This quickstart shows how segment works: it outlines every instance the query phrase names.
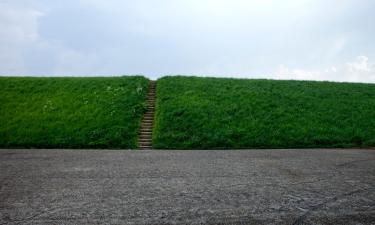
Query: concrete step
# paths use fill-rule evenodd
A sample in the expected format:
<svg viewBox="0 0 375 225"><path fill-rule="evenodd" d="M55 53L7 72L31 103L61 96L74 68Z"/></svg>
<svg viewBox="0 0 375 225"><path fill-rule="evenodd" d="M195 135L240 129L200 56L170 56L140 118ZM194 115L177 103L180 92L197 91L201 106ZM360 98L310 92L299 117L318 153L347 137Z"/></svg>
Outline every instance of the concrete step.
<svg viewBox="0 0 375 225"><path fill-rule="evenodd" d="M146 138L142 139L139 139L139 141L138 139L139 143L150 143L153 141L149 138L148 137L146 141Z"/></svg>
<svg viewBox="0 0 375 225"><path fill-rule="evenodd" d="M152 140L152 137L149 135L144 135L146 136L140 135L138 140L140 141L143 140L147 139L148 140Z"/></svg>
<svg viewBox="0 0 375 225"><path fill-rule="evenodd" d="M152 141L151 137L147 136L147 137L140 136L138 140L140 142L151 142Z"/></svg>

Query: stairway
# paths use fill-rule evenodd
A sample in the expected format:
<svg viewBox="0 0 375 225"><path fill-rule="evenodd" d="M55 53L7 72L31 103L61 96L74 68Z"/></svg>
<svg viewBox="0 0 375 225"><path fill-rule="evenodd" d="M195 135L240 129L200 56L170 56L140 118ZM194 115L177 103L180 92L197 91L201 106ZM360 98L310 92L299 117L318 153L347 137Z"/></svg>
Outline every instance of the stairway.
<svg viewBox="0 0 375 225"><path fill-rule="evenodd" d="M139 148L142 150L148 150L152 149L152 134L154 115L155 108L156 88L156 81L150 81L150 84L147 99L148 108L146 114L145 112L144 117L142 121L140 132L138 143L139 143Z"/></svg>

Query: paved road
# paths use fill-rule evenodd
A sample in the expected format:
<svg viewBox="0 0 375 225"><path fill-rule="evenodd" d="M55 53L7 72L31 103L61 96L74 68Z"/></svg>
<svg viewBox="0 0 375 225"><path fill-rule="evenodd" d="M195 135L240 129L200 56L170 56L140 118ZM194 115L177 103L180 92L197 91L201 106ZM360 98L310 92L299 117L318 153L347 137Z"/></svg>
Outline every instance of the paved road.
<svg viewBox="0 0 375 225"><path fill-rule="evenodd" d="M238 151L125 151L61 150L0 150L0 224L167 224L375 224L375 150L260 150Z"/></svg>

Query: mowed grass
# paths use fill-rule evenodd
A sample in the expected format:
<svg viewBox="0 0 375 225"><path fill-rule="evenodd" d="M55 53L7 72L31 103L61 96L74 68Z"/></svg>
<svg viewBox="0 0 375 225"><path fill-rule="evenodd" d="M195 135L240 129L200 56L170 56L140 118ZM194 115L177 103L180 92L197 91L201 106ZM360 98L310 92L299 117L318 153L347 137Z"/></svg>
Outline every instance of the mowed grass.
<svg viewBox="0 0 375 225"><path fill-rule="evenodd" d="M375 85L371 84L338 83L326 82L261 80L231 79L185 77L166 77L158 80L157 91L157 105L153 141L154 147L164 149L210 149L253 148L296 148L371 147L375 147Z"/></svg>
<svg viewBox="0 0 375 225"><path fill-rule="evenodd" d="M146 108L145 100L148 86L148 81L145 77L136 76L132 77L102 78L14 78L6 77L0 78L0 148L115 148L137 148L137 136L142 116Z"/></svg>

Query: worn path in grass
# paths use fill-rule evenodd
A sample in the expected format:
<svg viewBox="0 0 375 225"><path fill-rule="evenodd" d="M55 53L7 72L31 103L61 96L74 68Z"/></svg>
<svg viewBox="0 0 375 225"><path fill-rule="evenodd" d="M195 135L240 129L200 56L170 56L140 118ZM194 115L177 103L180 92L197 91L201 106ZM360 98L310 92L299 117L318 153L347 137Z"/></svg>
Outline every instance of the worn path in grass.
<svg viewBox="0 0 375 225"><path fill-rule="evenodd" d="M30 150L0 150L0 224L272 224L371 224L375 219L375 150L262 150L240 151L138 151Z"/></svg>

